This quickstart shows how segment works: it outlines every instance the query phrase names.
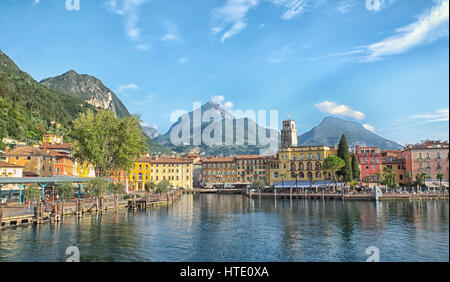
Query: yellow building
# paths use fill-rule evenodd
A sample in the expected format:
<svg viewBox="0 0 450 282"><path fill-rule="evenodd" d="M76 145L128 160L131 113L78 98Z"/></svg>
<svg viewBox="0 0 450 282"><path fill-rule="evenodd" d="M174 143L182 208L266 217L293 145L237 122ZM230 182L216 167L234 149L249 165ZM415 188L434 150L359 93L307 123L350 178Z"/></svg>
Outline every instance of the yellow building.
<svg viewBox="0 0 450 282"><path fill-rule="evenodd" d="M295 147L281 148L278 152L278 154L271 159L266 166L266 172L268 179L268 183L271 185L282 180L287 181L295 181L297 176L297 181L309 181L311 178L313 181L329 179L328 173L323 170L323 162L328 156L337 154L337 151L327 146L302 146L300 147Z"/></svg>
<svg viewBox="0 0 450 282"><path fill-rule="evenodd" d="M129 176L130 190L144 191L145 185L146 183L151 182L151 169L150 158L146 157L139 159L138 161L134 163L133 168L130 172Z"/></svg>
<svg viewBox="0 0 450 282"><path fill-rule="evenodd" d="M145 191L145 184L151 182L157 184L164 180L168 181L173 185L175 189L181 188L192 189L193 187L194 160L190 158L148 157L144 157L135 162L133 169L130 172L129 177L130 189L132 190Z"/></svg>
<svg viewBox="0 0 450 282"><path fill-rule="evenodd" d="M62 136L58 136L53 134L44 134L42 138L42 142L45 144L58 144L62 143L63 139Z"/></svg>

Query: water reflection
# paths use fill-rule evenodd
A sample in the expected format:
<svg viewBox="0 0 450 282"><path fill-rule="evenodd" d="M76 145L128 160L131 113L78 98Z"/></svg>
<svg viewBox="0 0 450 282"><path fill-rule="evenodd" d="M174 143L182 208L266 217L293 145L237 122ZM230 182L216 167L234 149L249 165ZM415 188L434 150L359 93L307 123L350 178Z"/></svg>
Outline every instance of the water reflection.
<svg viewBox="0 0 450 282"><path fill-rule="evenodd" d="M372 245L380 248L380 261L449 261L449 209L447 201L376 202L299 199L248 198L240 195L185 195L181 200L170 206L163 206L145 211L129 212L125 211L115 212L109 211L104 215L91 215L78 219L69 215L60 223L5 230L0 233L0 261L64 261L67 257L64 252L68 246L78 246L82 261L366 261L365 249Z"/></svg>

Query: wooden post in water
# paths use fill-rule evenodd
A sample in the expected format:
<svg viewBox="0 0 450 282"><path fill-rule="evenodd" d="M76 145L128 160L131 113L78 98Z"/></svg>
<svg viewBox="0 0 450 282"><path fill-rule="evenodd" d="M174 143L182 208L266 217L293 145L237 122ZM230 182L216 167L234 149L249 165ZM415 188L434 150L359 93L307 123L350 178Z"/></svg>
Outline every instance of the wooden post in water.
<svg viewBox="0 0 450 282"><path fill-rule="evenodd" d="M104 197L99 197L99 210L100 214L103 214L104 206Z"/></svg>
<svg viewBox="0 0 450 282"><path fill-rule="evenodd" d="M114 196L114 208L117 212L119 204L118 203L118 196L116 196L118 195Z"/></svg>
<svg viewBox="0 0 450 282"><path fill-rule="evenodd" d="M132 210L135 211L136 209L136 195L133 195L132 200Z"/></svg>
<svg viewBox="0 0 450 282"><path fill-rule="evenodd" d="M1 228L1 223L3 216L3 207L0 202L0 226Z"/></svg>
<svg viewBox="0 0 450 282"><path fill-rule="evenodd" d="M292 192L293 188L291 185L290 190L290 199L292 199Z"/></svg>

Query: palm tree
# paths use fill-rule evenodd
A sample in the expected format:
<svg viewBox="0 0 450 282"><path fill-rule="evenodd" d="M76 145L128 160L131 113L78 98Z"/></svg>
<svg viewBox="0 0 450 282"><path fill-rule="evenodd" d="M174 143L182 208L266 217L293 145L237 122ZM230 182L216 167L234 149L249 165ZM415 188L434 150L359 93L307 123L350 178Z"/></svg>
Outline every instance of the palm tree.
<svg viewBox="0 0 450 282"><path fill-rule="evenodd" d="M444 174L440 173L437 174L437 179L439 179L440 183L440 193L442 193L442 181L444 177Z"/></svg>
<svg viewBox="0 0 450 282"><path fill-rule="evenodd" d="M418 190L423 190L421 189L425 184L426 174L424 173L420 173L416 175L415 185L417 186Z"/></svg>

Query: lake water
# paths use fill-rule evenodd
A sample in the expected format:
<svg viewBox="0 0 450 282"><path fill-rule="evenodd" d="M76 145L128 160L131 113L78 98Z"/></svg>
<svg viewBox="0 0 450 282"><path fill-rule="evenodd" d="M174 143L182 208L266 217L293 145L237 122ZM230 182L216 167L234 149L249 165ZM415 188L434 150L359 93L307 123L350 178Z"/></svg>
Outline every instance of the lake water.
<svg viewBox="0 0 450 282"><path fill-rule="evenodd" d="M449 261L449 201L413 201L377 202L328 200L250 199L241 195L226 195L204 194L200 195L185 195L172 205L134 213L123 210L117 213L110 211L105 215L85 215L80 221L73 216L66 216L61 223L16 228L0 231L0 261L64 261L70 256L65 254L68 247L75 246L79 249L81 261L151 261L175 262L192 261L196 262L211 261L255 261L271 262L334 261L345 262L349 261L364 262L369 256L365 250L372 246L378 248L380 261Z"/></svg>

